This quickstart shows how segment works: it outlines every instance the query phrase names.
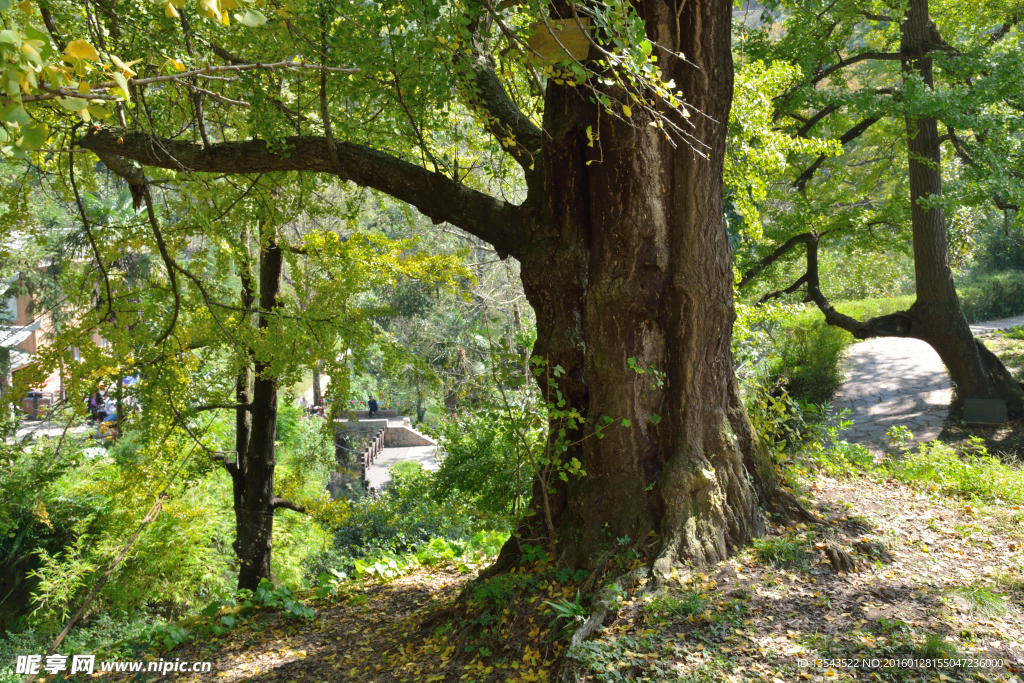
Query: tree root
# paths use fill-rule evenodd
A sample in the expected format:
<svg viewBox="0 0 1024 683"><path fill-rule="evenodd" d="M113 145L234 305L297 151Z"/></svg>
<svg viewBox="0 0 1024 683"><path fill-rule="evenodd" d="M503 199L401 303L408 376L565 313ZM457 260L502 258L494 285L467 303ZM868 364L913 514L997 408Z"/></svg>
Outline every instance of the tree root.
<svg viewBox="0 0 1024 683"><path fill-rule="evenodd" d="M877 558L886 563L892 562L895 558L884 545L876 542L858 541L852 545L856 551L864 555Z"/></svg>
<svg viewBox="0 0 1024 683"><path fill-rule="evenodd" d="M780 485L776 485L771 492L762 496L762 505L765 510L789 524L800 522L816 526L826 524L823 520L815 516L791 493L783 489Z"/></svg>
<svg viewBox="0 0 1024 683"><path fill-rule="evenodd" d="M619 596L625 587L632 585L639 578L651 579L644 590L655 590L660 584L647 567L640 567L622 575L606 585L592 602L592 611L590 616L572 635L564 658L556 679L561 683L574 683L579 680L579 668L575 661L569 656L572 650L588 638L604 624L608 617L617 614L617 605Z"/></svg>
<svg viewBox="0 0 1024 683"><path fill-rule="evenodd" d="M836 573L842 572L849 573L857 572L858 566L856 559L835 542L829 541L824 551Z"/></svg>

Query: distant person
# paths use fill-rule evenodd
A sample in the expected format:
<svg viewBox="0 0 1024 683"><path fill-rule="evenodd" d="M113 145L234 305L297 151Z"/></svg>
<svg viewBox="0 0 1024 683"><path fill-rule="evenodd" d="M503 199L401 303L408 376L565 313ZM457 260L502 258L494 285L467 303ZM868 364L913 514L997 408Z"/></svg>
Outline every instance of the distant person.
<svg viewBox="0 0 1024 683"><path fill-rule="evenodd" d="M305 396L306 395L302 395L299 400L298 404L303 412L313 412L309 410L309 404Z"/></svg>
<svg viewBox="0 0 1024 683"><path fill-rule="evenodd" d="M90 417L90 421L94 423L100 421L102 408L104 400L102 395L99 390L89 398L88 407Z"/></svg>
<svg viewBox="0 0 1024 683"><path fill-rule="evenodd" d="M368 417L372 419L374 415L379 409L378 403L375 398L371 396L368 402Z"/></svg>

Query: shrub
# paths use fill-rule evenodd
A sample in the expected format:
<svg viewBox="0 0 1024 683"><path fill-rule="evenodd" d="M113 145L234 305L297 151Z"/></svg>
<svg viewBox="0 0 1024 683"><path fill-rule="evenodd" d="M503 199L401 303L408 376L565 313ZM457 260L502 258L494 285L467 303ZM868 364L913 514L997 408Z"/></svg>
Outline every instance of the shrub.
<svg viewBox="0 0 1024 683"><path fill-rule="evenodd" d="M339 522L333 524L330 530L333 536L330 546L313 557L306 568L307 576L317 576L321 571L333 569L353 576L356 572L356 560L365 568L382 559L385 566L390 561L413 555L434 543L435 550L441 542L461 544L469 542L481 531L495 530L495 524L503 525L504 521L479 512L469 497L456 494L436 496L435 473L425 470L417 464L392 469L392 482L381 495L361 497L354 502L349 513ZM499 531L506 531L505 526L498 526Z"/></svg>
<svg viewBox="0 0 1024 683"><path fill-rule="evenodd" d="M514 440L518 438L499 413L492 412L483 415L470 413L441 419L428 430L438 440L441 462L438 472L434 475L432 495L437 502L452 496L465 497L475 507L496 518L511 517L516 509L525 509L528 503L532 478L530 469L516 457L520 450Z"/></svg>
<svg viewBox="0 0 1024 683"><path fill-rule="evenodd" d="M733 352L740 376L745 380L761 377L760 381L780 386L792 397L801 401L819 403L829 401L844 378L841 362L846 348L855 341L852 335L841 329L827 325L821 312L814 306L771 302L762 306L737 303L737 320L733 337ZM870 299L836 302L836 309L858 319L865 319L905 309L913 303L913 296L900 296L887 299Z"/></svg>
<svg viewBox="0 0 1024 683"><path fill-rule="evenodd" d="M975 275L968 279L959 289L961 301L967 319L972 322L1016 316L1024 313L1024 272L1004 272L995 274Z"/></svg>

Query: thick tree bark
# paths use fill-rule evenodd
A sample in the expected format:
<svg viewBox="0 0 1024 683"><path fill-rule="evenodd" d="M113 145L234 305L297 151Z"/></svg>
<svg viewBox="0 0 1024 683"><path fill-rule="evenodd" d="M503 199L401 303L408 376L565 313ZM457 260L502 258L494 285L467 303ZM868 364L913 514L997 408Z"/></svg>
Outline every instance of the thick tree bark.
<svg viewBox="0 0 1024 683"><path fill-rule="evenodd" d="M730 4L720 0L639 2L651 42L686 54L693 67L662 51L658 61L702 115L696 118L694 136L707 145L708 159L668 143L663 133L641 120L625 122L602 113L571 88L548 84L541 161L546 192L532 208L539 215L528 243L518 252L525 292L538 317L536 354L566 369L558 389L589 417L582 444L575 450L588 474L547 496L554 522L560 563L594 568L617 539L645 540L652 531L661 536L654 568L664 574L679 560L715 562L765 529L758 503L771 510L801 515L800 507L780 490L772 463L754 435L737 392L729 346L733 319L731 259L723 217L722 170L733 73L730 46ZM630 420L631 426L610 428L603 439L588 438L601 416ZM632 356L639 364L666 373L663 388L651 387L651 373L640 375L627 365ZM537 515L521 530L525 537L544 538ZM600 132L600 148L588 148L587 125ZM535 509L542 493L535 487Z"/></svg>
<svg viewBox="0 0 1024 683"><path fill-rule="evenodd" d="M268 373L269 363L267 359L256 358L251 407L252 422L250 436L244 460L244 487L236 514L238 519L237 534L234 548L240 560L238 587L255 591L261 579L270 577L270 568L275 497L273 491L274 481L277 404L277 379ZM261 252L259 282L259 330L265 334L270 324L269 312L281 305L277 300L281 290L283 261L281 249L277 242L274 228L268 225L261 236Z"/></svg>

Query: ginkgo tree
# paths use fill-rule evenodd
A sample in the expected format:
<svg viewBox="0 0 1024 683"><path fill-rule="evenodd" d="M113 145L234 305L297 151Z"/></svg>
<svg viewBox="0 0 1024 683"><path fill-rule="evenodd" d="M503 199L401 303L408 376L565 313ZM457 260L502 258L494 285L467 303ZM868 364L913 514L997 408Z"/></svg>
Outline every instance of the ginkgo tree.
<svg viewBox="0 0 1024 683"><path fill-rule="evenodd" d="M279 389L294 383L303 371L319 365L332 375L331 391L345 397L349 380L369 347L386 344L373 321L389 312L364 302L367 291L404 279L458 289L471 276L458 256L433 256L418 249L412 240L395 241L362 232L314 227L334 217L332 205L317 198L320 181L310 174L271 174L241 185L214 181L202 193L184 194L167 190L138 189L136 176L126 178L144 197L137 214L131 207L100 222L95 212L84 209L88 196L78 196L81 224L68 235L60 283L65 295L63 307L74 312L74 321L57 332L18 381L27 385L62 367L70 400L79 406L100 379L119 386L125 376L140 380L118 396L125 406L141 406L141 412L123 409L123 427L143 436L138 440L159 453L169 438L191 445L175 458L154 458L127 477L144 497L164 492L181 470L195 471L196 461L218 462L232 477L236 536L233 546L239 561L239 587L253 589L270 574L275 511L286 509L316 515L332 515L328 500L286 500L275 488L274 470ZM236 413L235 447L225 450L207 433L212 410ZM314 224L297 239L289 239L287 227L300 216ZM81 363L66 363L67 349L80 348ZM106 340L102 349L90 342L95 331ZM73 177L76 192L91 179Z"/></svg>
<svg viewBox="0 0 1024 683"><path fill-rule="evenodd" d="M74 4L48 0L43 16L53 60L65 53L64 37L87 40L99 55L87 80L68 65L58 66L66 87L90 88L86 101L110 114L102 123L59 105L63 93L40 92L29 117L49 126L50 138L36 160L67 176L82 171L87 151L128 181L148 210L153 182L166 183L184 195L199 195L209 185L262 183L274 173L297 173L355 183L406 201L435 222L448 222L492 244L500 257L519 260L524 289L538 321L533 356L559 371L559 408L580 413L565 426L563 458L583 463L575 476L534 487L534 511L518 531L519 540L553 539L558 563L603 568L613 540L648 549L658 576L682 561L717 561L764 530L764 513L813 520L778 483L776 469L751 426L738 392L729 351L733 312L731 258L722 209L724 149L732 94L731 5L723 0L643 0L603 3L418 0L401 3L266 0L250 6L269 20L256 28L225 21L224 5L186 3L169 6L118 0ZM161 349L170 345L169 314L145 316ZM253 398L253 441L270 438L272 426ZM131 68L126 90L101 76L115 66L113 55ZM506 545L494 571L512 566L522 546L515 540ZM165 258L168 283L192 279ZM251 305L271 324L273 298ZM591 439L603 418L615 418L617 427ZM637 367L664 373L656 388ZM94 264L108 263L111 256L94 249ZM152 242L162 254L157 225L151 225ZM261 236L261 250L276 248Z"/></svg>
<svg viewBox="0 0 1024 683"><path fill-rule="evenodd" d="M760 211L772 222L771 239L752 239L744 247L748 267L740 286L750 285L770 265L806 249L806 267L795 280L767 297L804 290L829 322L858 337L913 337L929 343L943 360L956 387L958 399L1003 399L1011 413L1024 414L1024 389L991 351L973 337L957 295L950 251L950 238L966 229L956 217L979 205L1014 211L1021 201L1020 110L1021 54L1020 7L1015 3L977 2L966 13L963 4L923 0L904 2L810 2L791 6L768 2L764 25L743 31L739 51L747 60L772 60L792 64L800 76L774 99L772 117L781 134L843 148L843 155L795 148L788 155L791 171L777 175L770 202L760 197ZM917 298L907 310L861 321L837 311L821 288L817 252L823 244L913 251Z"/></svg>

